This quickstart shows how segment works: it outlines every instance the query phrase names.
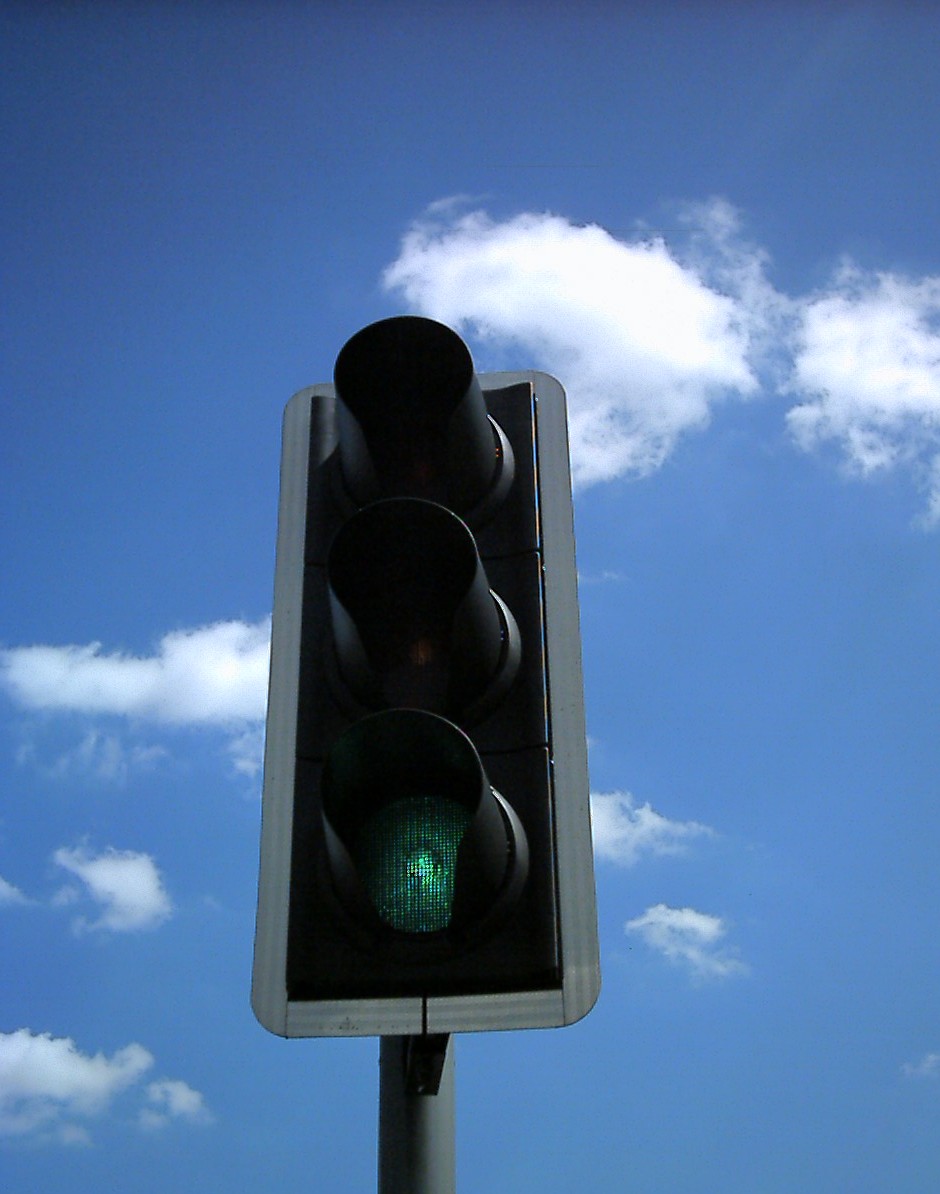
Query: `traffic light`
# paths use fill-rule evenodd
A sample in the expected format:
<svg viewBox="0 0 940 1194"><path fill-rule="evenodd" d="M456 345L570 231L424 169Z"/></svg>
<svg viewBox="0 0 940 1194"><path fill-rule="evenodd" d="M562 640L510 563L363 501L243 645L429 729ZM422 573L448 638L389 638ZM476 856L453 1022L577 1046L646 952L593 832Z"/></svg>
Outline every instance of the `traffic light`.
<svg viewBox="0 0 940 1194"><path fill-rule="evenodd" d="M408 316L373 323L350 338L335 360L334 385L317 385L295 395L285 411L262 816L261 867L252 1002L260 1023L279 1035L397 1035L562 1025L584 1016L598 996L599 974L565 404L562 386L543 373L476 374L467 347L453 331L430 319Z"/></svg>

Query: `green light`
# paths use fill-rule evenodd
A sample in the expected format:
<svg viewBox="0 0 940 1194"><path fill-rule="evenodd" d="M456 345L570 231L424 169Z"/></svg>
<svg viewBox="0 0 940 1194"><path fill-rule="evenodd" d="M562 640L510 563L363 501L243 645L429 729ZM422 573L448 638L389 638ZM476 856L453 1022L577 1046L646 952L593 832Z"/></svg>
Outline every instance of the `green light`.
<svg viewBox="0 0 940 1194"><path fill-rule="evenodd" d="M470 811L456 801L415 795L396 801L386 806L363 827L358 838L357 863L360 876L381 918L394 929L410 933L426 933L444 930L450 922L454 895L457 854L461 840L472 819Z"/></svg>

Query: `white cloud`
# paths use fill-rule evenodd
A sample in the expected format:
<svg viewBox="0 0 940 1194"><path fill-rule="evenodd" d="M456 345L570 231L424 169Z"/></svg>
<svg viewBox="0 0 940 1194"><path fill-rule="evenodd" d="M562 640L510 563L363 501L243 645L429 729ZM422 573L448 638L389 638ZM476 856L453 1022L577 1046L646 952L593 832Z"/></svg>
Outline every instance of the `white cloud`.
<svg viewBox="0 0 940 1194"><path fill-rule="evenodd" d="M77 931L92 930L122 932L152 929L163 923L171 914L172 906L155 863L149 855L110 848L96 857L82 847L70 849L64 847L54 852L54 861L84 883L85 892L100 908L99 916L91 921L81 917L72 922ZM73 903L78 895L72 887L59 893L57 902L61 904Z"/></svg>
<svg viewBox="0 0 940 1194"><path fill-rule="evenodd" d="M166 634L154 655L142 658L103 650L101 644L15 647L0 651L0 686L18 704L30 710L77 714L92 718L109 716L168 726L191 726L221 730L230 738L226 749L236 772L254 778L260 771L270 647L270 618L254 624L232 621ZM91 776L100 781L125 783L131 771L150 766L170 753L161 745L125 741L122 734L92 724L77 745L55 757L43 770L52 777ZM32 740L19 748L18 761L36 763L39 751Z"/></svg>
<svg viewBox="0 0 940 1194"><path fill-rule="evenodd" d="M682 435L705 427L718 402L780 392L794 403L785 418L796 443L807 452L829 442L838 447L850 473L865 477L903 467L925 494L924 526L940 526L940 277L867 272L847 262L828 285L813 295L792 297L775 290L768 278L768 254L742 237L738 215L728 203L715 199L682 209L678 234L670 243L654 234L618 238L597 225L578 225L561 216L529 212L499 221L481 210L461 211L458 200L437 202L405 234L397 257L382 275L386 288L403 296L409 307L476 336L501 367L535 366L556 374L568 390L573 479L580 485L651 473L663 463Z"/></svg>
<svg viewBox="0 0 940 1194"><path fill-rule="evenodd" d="M211 1122L212 1118L206 1107L203 1095L181 1080L166 1079L148 1084L146 1095L149 1105L141 1109L138 1119L140 1126L148 1130L159 1130L174 1120L183 1120L194 1124Z"/></svg>
<svg viewBox="0 0 940 1194"><path fill-rule="evenodd" d="M0 875L0 907L5 906L20 905L28 903L27 897L17 888Z"/></svg>
<svg viewBox="0 0 940 1194"><path fill-rule="evenodd" d="M779 355L781 337L786 337L793 314L792 300L774 288L767 276L770 260L768 252L742 238L740 214L726 201L715 198L704 202L685 204L680 213L680 221L689 232L690 241L685 260L707 284L721 293L734 296L736 315L753 356L763 364L768 364L767 357Z"/></svg>
<svg viewBox="0 0 940 1194"><path fill-rule="evenodd" d="M672 855L683 853L692 839L713 834L713 830L701 823L671 821L654 810L648 802L638 806L630 792L592 793L591 800L592 827L595 853L600 858L629 866L634 865L643 854Z"/></svg>
<svg viewBox="0 0 940 1194"><path fill-rule="evenodd" d="M168 755L167 749L158 745L125 744L120 735L93 726L86 730L77 745L56 756L50 765L41 768L45 774L55 779L77 776L92 776L97 780L120 785L126 783L131 772L150 767ZM19 753L18 762L36 761L36 746L31 742L23 745Z"/></svg>
<svg viewBox="0 0 940 1194"><path fill-rule="evenodd" d="M115 1052L113 1056L82 1054L71 1039L33 1033L25 1028L11 1033L0 1033L0 1136L14 1136L68 1145L88 1145L92 1138L83 1122L105 1115L117 1097L137 1084L155 1062L151 1052L135 1042ZM142 1093L145 1101L137 1116L138 1125L150 1129L163 1127L172 1122L209 1123L212 1119L201 1093L179 1079L163 1079L149 1083Z"/></svg>
<svg viewBox="0 0 940 1194"><path fill-rule="evenodd" d="M646 945L662 954L670 961L687 967L695 979L723 978L746 972L746 967L722 941L728 931L722 919L690 908L673 908L661 903L647 909L643 915L626 923L624 931L640 936Z"/></svg>
<svg viewBox="0 0 940 1194"><path fill-rule="evenodd" d="M625 579L625 574L616 570L608 569L604 569L599 572L594 574L586 574L580 571L578 573L578 582L579 586L614 583L622 583Z"/></svg>
<svg viewBox="0 0 940 1194"><path fill-rule="evenodd" d="M34 1034L25 1028L11 1033L0 1033L0 1136L38 1136L70 1144L88 1143L87 1130L69 1121L75 1116L87 1118L102 1115L116 1095L135 1083L153 1063L153 1056L139 1044L133 1043L119 1050L110 1058L100 1053L90 1056L81 1053L70 1038L53 1038L50 1034Z"/></svg>
<svg viewBox="0 0 940 1194"><path fill-rule="evenodd" d="M53 769L56 774L63 775L73 772L90 772L103 780L116 781L125 778L128 770L125 748L116 735L105 733L97 729L89 729L76 748L63 754L57 759Z"/></svg>
<svg viewBox="0 0 940 1194"><path fill-rule="evenodd" d="M788 424L798 443L808 451L830 440L838 445L850 470L864 476L907 465L928 494L925 522L940 522L940 276L911 279L890 273L868 274L846 262L826 290L802 302L790 388L805 397L787 413Z"/></svg>
<svg viewBox="0 0 940 1194"><path fill-rule="evenodd" d="M926 1054L916 1063L904 1063L901 1070L906 1076L914 1078L940 1078L940 1052L931 1052Z"/></svg>
<svg viewBox="0 0 940 1194"><path fill-rule="evenodd" d="M0 682L14 700L28 708L98 715L112 714L177 725L223 725L264 719L270 640L270 619L258 623L220 622L206 627L169 633L161 639L157 653L147 658L104 652L100 643L60 646L41 645L12 648L0 652Z"/></svg>
<svg viewBox="0 0 940 1194"><path fill-rule="evenodd" d="M773 292L762 280L763 256L734 243L735 216L727 205L718 203L697 212L703 239L713 241L712 272L724 289L709 284L696 264L683 264L661 239L622 241L596 225L581 226L555 215L525 213L499 223L480 210L459 216L452 205L438 204L404 236L399 255L383 274L385 287L402 293L412 309L459 328L469 328L493 346L522 345L527 362L563 377L568 395L573 478L582 486L627 474L644 475L660 466L683 433L705 426L715 403L729 396L748 397L759 388L749 357L755 341L765 333L769 314L763 300Z"/></svg>
<svg viewBox="0 0 940 1194"><path fill-rule="evenodd" d="M236 772L253 779L260 774L262 768L264 741L264 725L255 725L247 728L243 731L232 736L227 745L227 750Z"/></svg>

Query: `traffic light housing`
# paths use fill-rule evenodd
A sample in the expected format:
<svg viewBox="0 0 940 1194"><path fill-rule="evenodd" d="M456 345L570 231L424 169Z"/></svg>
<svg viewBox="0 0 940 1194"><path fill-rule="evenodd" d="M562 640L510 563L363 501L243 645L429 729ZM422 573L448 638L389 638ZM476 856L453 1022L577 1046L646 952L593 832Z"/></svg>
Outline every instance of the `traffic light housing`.
<svg viewBox="0 0 940 1194"><path fill-rule="evenodd" d="M432 320L407 315L369 325L351 338L337 356L333 385L317 385L295 395L285 411L262 816L261 866L252 1002L260 1023L279 1035L395 1035L563 1025L583 1017L598 997L599 973L565 403L562 387L544 373L475 374L468 349L453 331Z"/></svg>

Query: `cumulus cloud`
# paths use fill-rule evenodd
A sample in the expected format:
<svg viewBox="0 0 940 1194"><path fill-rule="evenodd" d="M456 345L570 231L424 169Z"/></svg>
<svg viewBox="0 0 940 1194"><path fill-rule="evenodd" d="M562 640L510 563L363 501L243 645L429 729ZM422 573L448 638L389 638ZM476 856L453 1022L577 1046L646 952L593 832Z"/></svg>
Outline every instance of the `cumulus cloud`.
<svg viewBox="0 0 940 1194"><path fill-rule="evenodd" d="M591 794L592 829L595 853L599 858L632 867L645 853L656 856L683 854L693 839L714 834L710 828L694 821L684 822L671 821L654 810L648 802L638 806L632 794L625 792Z"/></svg>
<svg viewBox="0 0 940 1194"><path fill-rule="evenodd" d="M672 962L686 967L695 979L719 979L746 972L746 967L723 941L727 933L727 927L721 918L698 911L689 907L675 908L662 904L657 904L625 925L625 931L640 937L647 946L660 953Z"/></svg>
<svg viewBox="0 0 940 1194"><path fill-rule="evenodd" d="M940 277L913 279L890 273L869 274L847 261L827 289L802 301L794 354L791 388L803 397L787 414L788 424L798 443L809 451L827 442L837 444L849 469L864 477L903 465L910 467L928 496L927 522L940 522Z"/></svg>
<svg viewBox="0 0 940 1194"><path fill-rule="evenodd" d="M39 645L6 649L0 653L0 682L15 701L27 708L97 714L114 714L171 724L223 724L264 719L270 640L270 619L255 624L233 621L165 634L154 656L144 657L104 652L100 643L59 646Z"/></svg>
<svg viewBox="0 0 940 1194"><path fill-rule="evenodd" d="M767 321L767 308L757 303L763 266L761 255L728 251L734 214L726 204L716 204L713 221L699 220L706 238L713 227L716 247L711 260L725 287L709 283L695 263L681 262L660 237L622 241L597 225L578 225L556 214L526 213L498 222L480 210L459 214L451 204L437 204L405 234L398 256L382 276L386 289L401 292L412 309L474 333L493 347L524 347L526 360L563 378L568 395L573 479L582 486L624 475L645 475L660 466L682 434L705 426L716 401L753 396L759 384L748 355Z"/></svg>
<svg viewBox="0 0 940 1194"><path fill-rule="evenodd" d="M383 273L384 287L403 297L410 309L439 319L476 338L495 361L486 368L534 366L559 375L568 390L573 479L580 485L650 474L663 463L683 435L705 428L717 403L763 394L789 397L786 419L794 443L807 452L835 444L851 474L868 478L904 467L926 496L923 525L940 526L940 277L906 277L892 272L868 273L848 260L827 285L812 295L786 295L769 282L769 254L743 237L739 215L726 201L714 199L683 208L671 241L653 233L618 238L597 225L575 223L559 215L525 212L500 221L451 199L436 203L406 231L396 258Z"/></svg>
<svg viewBox="0 0 940 1194"><path fill-rule="evenodd" d="M48 1034L34 1034L25 1028L11 1033L0 1033L0 1134L10 1136L39 1136L65 1143L87 1143L87 1129L73 1122L74 1117L89 1118L101 1115L117 1095L136 1082L153 1063L153 1056L139 1044L133 1043L119 1050L110 1059L101 1053L91 1056L81 1053L70 1038L55 1038Z"/></svg>
<svg viewBox="0 0 940 1194"><path fill-rule="evenodd" d="M20 905L28 903L27 897L16 887L0 875L0 906Z"/></svg>
<svg viewBox="0 0 940 1194"><path fill-rule="evenodd" d="M902 1067L902 1071L907 1077L916 1078L940 1078L940 1052L929 1052L917 1062L906 1062Z"/></svg>
<svg viewBox="0 0 940 1194"><path fill-rule="evenodd" d="M150 1131L162 1129L175 1120L181 1120L196 1124L212 1122L202 1094L181 1080L165 1079L148 1084L146 1091L147 1105L141 1109L138 1119L140 1126Z"/></svg>
<svg viewBox="0 0 940 1194"><path fill-rule="evenodd" d="M257 623L230 621L166 634L154 654L144 657L106 651L99 642L83 645L31 645L0 650L0 687L23 709L76 714L91 718L122 717L136 724L221 729L229 738L228 753L236 772L253 777L260 771L270 647L270 618ZM58 755L46 772L54 777L89 775L107 782L124 782L132 769L150 765L169 753L161 745L124 742L122 735L93 724L76 746ZM35 760L37 749L31 741L19 750L20 761Z"/></svg>
<svg viewBox="0 0 940 1194"><path fill-rule="evenodd" d="M82 1053L70 1038L54 1037L48 1033L37 1034L24 1027L12 1033L0 1033L0 1136L31 1138L37 1141L70 1145L90 1144L88 1121L105 1116L118 1096L134 1087L154 1065L153 1055L139 1043L131 1043L108 1057L100 1052L92 1056ZM140 1126L149 1129L163 1127L172 1122L208 1123L212 1121L202 1094L179 1079L163 1079L149 1083L142 1093L145 1103L136 1119Z"/></svg>
<svg viewBox="0 0 940 1194"><path fill-rule="evenodd" d="M91 920L81 915L72 922L76 931L97 930L112 932L130 932L156 928L171 915L172 905L156 865L149 855L110 848L96 856L83 847L71 849L62 847L53 854L54 862L77 878L83 886L81 894L71 887L59 892L58 903L69 904L85 895L99 907L98 915Z"/></svg>

